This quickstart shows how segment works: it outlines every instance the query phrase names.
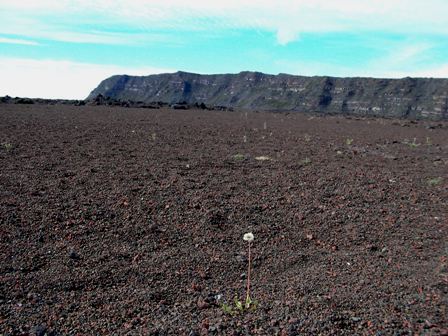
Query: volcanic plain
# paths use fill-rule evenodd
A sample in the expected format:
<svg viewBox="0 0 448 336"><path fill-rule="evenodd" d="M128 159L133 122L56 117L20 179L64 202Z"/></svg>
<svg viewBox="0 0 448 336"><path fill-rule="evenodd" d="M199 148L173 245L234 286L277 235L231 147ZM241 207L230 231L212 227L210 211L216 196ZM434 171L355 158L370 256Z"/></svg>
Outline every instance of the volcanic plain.
<svg viewBox="0 0 448 336"><path fill-rule="evenodd" d="M27 105L2 104L0 114L0 335L399 335L448 335L448 314L448 122L440 122L325 116L295 113L263 113L240 111L145 109L97 106ZM247 243L242 238L246 232L253 232L251 298L259 303L255 310L229 315L221 304L233 305L235 295L244 300L247 272Z"/></svg>

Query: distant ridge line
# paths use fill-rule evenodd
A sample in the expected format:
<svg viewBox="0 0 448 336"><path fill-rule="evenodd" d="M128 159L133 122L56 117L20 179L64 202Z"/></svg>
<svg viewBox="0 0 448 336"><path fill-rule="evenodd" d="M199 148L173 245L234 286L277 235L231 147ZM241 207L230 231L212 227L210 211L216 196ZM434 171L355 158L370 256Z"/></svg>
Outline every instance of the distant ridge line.
<svg viewBox="0 0 448 336"><path fill-rule="evenodd" d="M310 77L285 74L272 75L259 72L244 71L237 74L218 74L204 75L179 71L178 72L144 76L116 75L103 80L86 99L94 99L97 95L119 100L140 101L145 103L160 102L171 104L182 102L190 104L204 104L212 106L223 106L231 108L272 111L290 111L367 116L393 117L415 119L448 120L448 79L430 78L416 78L388 79L361 77L349 77L345 78L324 76L316 76Z"/></svg>

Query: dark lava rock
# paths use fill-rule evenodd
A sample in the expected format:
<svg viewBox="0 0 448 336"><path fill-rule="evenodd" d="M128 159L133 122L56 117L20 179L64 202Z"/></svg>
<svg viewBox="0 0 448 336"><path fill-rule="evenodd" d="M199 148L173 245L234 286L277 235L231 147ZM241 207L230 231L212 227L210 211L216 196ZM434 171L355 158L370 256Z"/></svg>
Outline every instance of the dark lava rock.
<svg viewBox="0 0 448 336"><path fill-rule="evenodd" d="M74 250L71 250L68 255L70 259L75 260L80 260L81 258L79 254Z"/></svg>
<svg viewBox="0 0 448 336"><path fill-rule="evenodd" d="M47 327L44 325L40 325L33 327L30 331L31 335L36 336L46 336L47 334Z"/></svg>
<svg viewBox="0 0 448 336"><path fill-rule="evenodd" d="M0 142L11 142L18 150L10 153L0 150L0 334L29 335L31 327L44 325L49 330L34 329L41 334L94 335L188 335L192 330L202 335L294 335L297 331L304 335L395 335L444 335L446 328L447 269L446 240L448 233L446 206L448 195L445 160L448 156L448 135L446 128L426 130L424 122L401 128L386 119L366 119L282 113L234 113L190 109L180 113L169 108L147 109L95 106L23 104L1 104L0 123ZM248 247L242 236L249 231L256 235L251 250L251 298L259 304L252 310L229 316L221 305L235 306L234 298L245 299L247 273ZM345 139L353 139L353 146L366 150L363 155L351 155ZM240 152L249 159L237 163L227 158ZM262 163L249 158L267 154L273 160ZM422 145L412 148L402 141L415 138ZM439 185L428 185L427 179L443 177ZM299 169L297 163L309 156L311 163ZM399 157L399 162L383 158L384 152ZM326 91L334 87L327 81ZM424 142L430 136L433 145ZM183 170L187 162L192 169Z"/></svg>
<svg viewBox="0 0 448 336"><path fill-rule="evenodd" d="M189 332L188 336L200 336L200 335L197 331L193 330Z"/></svg>

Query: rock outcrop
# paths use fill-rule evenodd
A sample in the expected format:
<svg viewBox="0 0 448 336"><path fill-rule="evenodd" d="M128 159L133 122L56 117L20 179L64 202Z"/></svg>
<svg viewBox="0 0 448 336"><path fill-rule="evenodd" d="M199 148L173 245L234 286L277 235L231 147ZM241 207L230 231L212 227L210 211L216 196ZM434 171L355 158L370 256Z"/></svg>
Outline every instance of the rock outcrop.
<svg viewBox="0 0 448 336"><path fill-rule="evenodd" d="M97 88L93 90L87 99L92 100L100 94L105 97L125 101L138 101L146 103L161 102L172 104L183 102L190 104L205 104L209 106L221 106L235 108L257 110L311 112L330 114L343 114L363 116L374 116L441 120L448 119L448 79L418 78L389 79L359 78L313 77L295 76L286 74L270 75L257 72L243 72L235 74L202 75L183 72L145 76L133 76L123 75L113 76L102 81Z"/></svg>

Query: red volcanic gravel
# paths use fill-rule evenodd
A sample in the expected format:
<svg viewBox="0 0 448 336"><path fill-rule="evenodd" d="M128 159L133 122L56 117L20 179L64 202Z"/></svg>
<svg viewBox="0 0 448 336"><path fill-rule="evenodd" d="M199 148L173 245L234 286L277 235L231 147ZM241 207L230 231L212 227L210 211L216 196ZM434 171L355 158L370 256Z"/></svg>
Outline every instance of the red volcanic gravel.
<svg viewBox="0 0 448 336"><path fill-rule="evenodd" d="M406 335L448 335L448 264L448 123L315 116L292 113L276 113L154 110L101 107L48 106L0 104L0 335ZM232 316L223 312L222 303L232 304L235 293L244 298L247 267L247 243L242 239L245 232L253 232L252 298L259 302L255 311Z"/></svg>

